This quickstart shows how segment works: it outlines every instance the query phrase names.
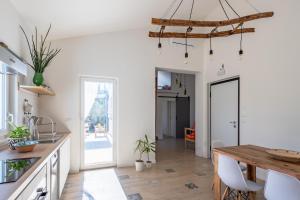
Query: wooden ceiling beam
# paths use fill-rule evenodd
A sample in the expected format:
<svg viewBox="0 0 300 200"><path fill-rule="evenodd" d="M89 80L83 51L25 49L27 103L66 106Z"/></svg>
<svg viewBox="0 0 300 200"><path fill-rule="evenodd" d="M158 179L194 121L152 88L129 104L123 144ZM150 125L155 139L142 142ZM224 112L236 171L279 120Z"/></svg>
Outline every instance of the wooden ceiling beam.
<svg viewBox="0 0 300 200"><path fill-rule="evenodd" d="M243 33L250 33L255 32L255 28L242 28L244 29L240 29L224 31L209 33L187 33L187 38L210 38L210 34L212 38L217 37L224 37L236 34L240 34L242 30ZM165 38L186 38L186 33L170 32L163 32L161 35L160 32L149 32L149 37L158 38L158 37Z"/></svg>
<svg viewBox="0 0 300 200"><path fill-rule="evenodd" d="M236 24L238 24L258 19L272 17L274 14L274 12L262 12L264 13L259 13L245 16L238 18L228 20L218 21L198 21L190 20L174 19L168 20L170 19L164 19L152 18L152 23L153 25L170 26L181 26L200 27L215 27L226 26Z"/></svg>

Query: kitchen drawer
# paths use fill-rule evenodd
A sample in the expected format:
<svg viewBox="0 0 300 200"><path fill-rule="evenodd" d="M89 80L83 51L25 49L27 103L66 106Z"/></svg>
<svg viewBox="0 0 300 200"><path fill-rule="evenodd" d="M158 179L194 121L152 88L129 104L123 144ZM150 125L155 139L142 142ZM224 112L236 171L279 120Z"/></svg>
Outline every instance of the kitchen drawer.
<svg viewBox="0 0 300 200"><path fill-rule="evenodd" d="M18 197L17 200L49 200L49 194L47 193L44 194L44 197L42 197L38 198L38 197L42 192L46 192L47 188L47 169L46 164L33 179L26 187Z"/></svg>

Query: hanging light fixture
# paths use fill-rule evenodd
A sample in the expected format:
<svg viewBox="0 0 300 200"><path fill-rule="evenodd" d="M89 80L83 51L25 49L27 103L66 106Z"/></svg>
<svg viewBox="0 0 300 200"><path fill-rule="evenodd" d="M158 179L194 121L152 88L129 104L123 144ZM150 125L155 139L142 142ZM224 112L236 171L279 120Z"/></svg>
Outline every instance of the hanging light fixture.
<svg viewBox="0 0 300 200"><path fill-rule="evenodd" d="M211 33L210 36L210 49L209 54L212 55L213 55L212 44Z"/></svg>
<svg viewBox="0 0 300 200"><path fill-rule="evenodd" d="M158 47L159 49L162 48L161 39L161 35L162 35L165 28L165 26L161 26L159 34L159 40Z"/></svg>
<svg viewBox="0 0 300 200"><path fill-rule="evenodd" d="M241 33L240 42L240 46L239 55L242 56L244 52L243 51L242 47L243 37L243 25L241 25Z"/></svg>
<svg viewBox="0 0 300 200"><path fill-rule="evenodd" d="M194 29L192 27L188 27L186 31L186 32L185 36L186 34L185 41L185 58L187 59L189 57L188 50L188 44L187 37L188 33L189 33Z"/></svg>
<svg viewBox="0 0 300 200"><path fill-rule="evenodd" d="M201 38L210 40L210 45L209 54L211 55L215 54L212 48L212 38L217 37L225 37L237 34L241 35L239 55L243 55L244 53L242 46L243 34L247 33L251 33L255 32L255 28L245 28L244 23L264 18L268 18L273 16L275 12L261 12L246 0L246 2L257 12L250 15L244 16L240 16L239 14L233 7L228 0L218 0L221 7L226 18L225 20L213 21L209 21L191 20L193 12L194 6L194 0L192 0L192 4L190 10L188 19L173 19L173 18L183 3L183 0L178 0L174 0L168 11L169 12L177 1L180 1L171 15L169 19L161 18L152 18L152 24L161 26L160 32L149 32L149 37L154 37L159 39L158 48L160 49L162 46L161 42L161 38L181 38L185 39L185 51L184 55L186 64L188 61L189 55L187 47L187 40L190 38ZM177 26L188 27L185 32L164 32L165 26L172 27L179 27ZM194 27L215 27L211 32L205 33L191 33ZM227 12L229 8L238 18L230 18ZM231 26L231 29L218 31L217 32L217 28Z"/></svg>
<svg viewBox="0 0 300 200"><path fill-rule="evenodd" d="M182 86L182 75L180 75L180 77L179 88L183 87Z"/></svg>

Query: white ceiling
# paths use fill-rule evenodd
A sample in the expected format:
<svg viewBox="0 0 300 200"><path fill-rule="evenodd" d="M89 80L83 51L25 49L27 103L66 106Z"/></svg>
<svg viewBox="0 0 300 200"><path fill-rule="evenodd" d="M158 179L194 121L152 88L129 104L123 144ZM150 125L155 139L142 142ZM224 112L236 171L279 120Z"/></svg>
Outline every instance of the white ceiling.
<svg viewBox="0 0 300 200"><path fill-rule="evenodd" d="M11 1L24 20L29 24L37 26L39 30L45 30L51 22L52 25L51 38L56 39L86 35L106 32L110 32L135 29L150 28L151 17L155 17L159 18L164 16L170 5L174 4L174 9L179 2L174 0L11 0ZM203 18L217 5L218 1L216 0L195 0L193 19L199 19ZM192 0L184 0L182 6L175 17L181 17L188 18ZM170 11L167 16L170 16Z"/></svg>

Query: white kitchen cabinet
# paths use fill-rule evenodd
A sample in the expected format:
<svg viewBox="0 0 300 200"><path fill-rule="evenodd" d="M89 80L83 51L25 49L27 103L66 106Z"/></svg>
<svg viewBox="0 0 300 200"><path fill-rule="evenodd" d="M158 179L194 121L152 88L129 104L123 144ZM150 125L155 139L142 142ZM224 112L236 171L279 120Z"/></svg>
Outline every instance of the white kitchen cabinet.
<svg viewBox="0 0 300 200"><path fill-rule="evenodd" d="M39 197L41 193L43 191L47 192L47 166L45 165L33 179L26 187L16 199L17 200L32 200L37 199L38 195ZM46 195L45 196L44 200L49 200L49 192L44 194ZM42 199L41 197L40 199Z"/></svg>
<svg viewBox="0 0 300 200"><path fill-rule="evenodd" d="M68 138L60 148L59 151L59 198L61 195L66 181L70 168L70 138Z"/></svg>

